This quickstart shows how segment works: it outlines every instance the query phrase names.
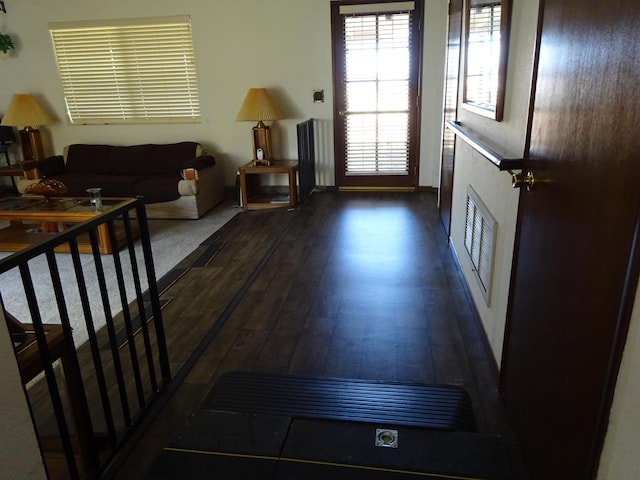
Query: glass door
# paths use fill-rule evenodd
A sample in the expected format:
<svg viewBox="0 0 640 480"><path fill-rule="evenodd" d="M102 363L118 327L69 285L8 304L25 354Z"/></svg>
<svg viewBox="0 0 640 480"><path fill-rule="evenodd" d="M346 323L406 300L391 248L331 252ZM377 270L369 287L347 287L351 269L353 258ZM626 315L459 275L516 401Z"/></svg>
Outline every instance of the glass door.
<svg viewBox="0 0 640 480"><path fill-rule="evenodd" d="M346 2L332 2L332 29L333 39L335 110L334 128L336 168L336 183L338 187L381 187L414 189L417 185L419 104L418 92L421 51L420 21L422 17L422 1L357 4Z"/></svg>

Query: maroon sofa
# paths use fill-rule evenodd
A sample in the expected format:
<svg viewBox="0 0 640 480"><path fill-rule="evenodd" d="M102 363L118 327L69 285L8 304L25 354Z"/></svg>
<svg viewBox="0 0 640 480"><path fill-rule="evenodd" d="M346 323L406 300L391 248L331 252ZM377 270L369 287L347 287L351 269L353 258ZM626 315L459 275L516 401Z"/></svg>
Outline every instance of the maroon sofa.
<svg viewBox="0 0 640 480"><path fill-rule="evenodd" d="M157 216L163 218L198 218L209 208L222 200L223 185L202 189L199 180L203 175L210 176L213 170L218 170L216 177L222 178L213 156L206 154L198 142L181 142L170 144L149 144L129 146L119 146L88 144L72 144L66 150L66 157L56 156L37 162L38 178L52 178L62 182L67 186L66 196L86 196L88 188L101 187L103 197L143 197L145 204L154 204L178 201L182 196L197 195L204 195L209 197L198 210L196 214L178 215L166 214Z"/></svg>

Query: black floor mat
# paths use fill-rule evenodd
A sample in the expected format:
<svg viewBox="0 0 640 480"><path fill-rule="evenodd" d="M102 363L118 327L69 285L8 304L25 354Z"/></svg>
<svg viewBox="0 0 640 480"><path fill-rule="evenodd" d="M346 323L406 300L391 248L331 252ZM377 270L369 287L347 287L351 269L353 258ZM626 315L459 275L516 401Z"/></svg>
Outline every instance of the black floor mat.
<svg viewBox="0 0 640 480"><path fill-rule="evenodd" d="M241 372L230 372L220 378L203 404L202 409L293 416L311 418L390 424L436 429L475 432L476 427L470 398L464 388L447 385L430 385L316 377L308 377Z"/></svg>
<svg viewBox="0 0 640 480"><path fill-rule="evenodd" d="M411 427L395 426L397 444L395 448L376 445L379 429L377 425L357 422L336 422L323 420L293 419L282 451L275 479L291 479L402 479L414 478L451 479L482 479L505 480L510 478L506 451L499 437L475 433L434 430Z"/></svg>
<svg viewBox="0 0 640 480"><path fill-rule="evenodd" d="M193 414L165 448L150 473L149 479L163 480L185 478L192 480L217 478L232 479L324 480L328 478L351 480L406 480L415 478L473 480L512 480L506 448L499 436L475 433L475 424L468 395L462 388L443 385L426 385L330 378L308 377L232 372L221 377L198 412ZM380 442L380 431L392 432L394 442Z"/></svg>

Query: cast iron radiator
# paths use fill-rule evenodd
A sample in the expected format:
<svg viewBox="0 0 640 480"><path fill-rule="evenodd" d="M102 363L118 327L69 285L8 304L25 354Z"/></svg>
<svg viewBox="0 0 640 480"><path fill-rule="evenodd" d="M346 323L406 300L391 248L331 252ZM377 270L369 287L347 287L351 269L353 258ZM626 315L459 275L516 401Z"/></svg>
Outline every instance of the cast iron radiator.
<svg viewBox="0 0 640 480"><path fill-rule="evenodd" d="M299 158L299 177L300 189L299 202L303 203L316 186L315 175L315 149L314 136L313 119L310 119L297 125L298 156Z"/></svg>

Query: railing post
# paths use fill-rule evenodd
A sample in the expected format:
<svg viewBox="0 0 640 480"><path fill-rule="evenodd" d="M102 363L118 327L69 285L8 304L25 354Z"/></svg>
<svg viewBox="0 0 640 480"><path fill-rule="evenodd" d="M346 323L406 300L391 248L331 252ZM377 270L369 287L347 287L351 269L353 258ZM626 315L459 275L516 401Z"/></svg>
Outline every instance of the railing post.
<svg viewBox="0 0 640 480"><path fill-rule="evenodd" d="M21 352L13 351L20 364L23 385L30 381L29 389L23 389L32 405L31 413L34 425L40 426L39 420L48 425L53 416L66 459L69 479L97 478L134 432L135 425L157 404L159 392L165 389L170 379L170 367L151 246L150 234L144 204L141 199L126 201L88 221L75 225L43 242L35 244L0 261L0 274L17 271L24 291L26 313L33 325L12 319L12 325L29 327L21 330ZM31 262L45 262L55 299L45 307L52 310L59 323L43 323L44 306L39 303L40 288L35 288L30 268ZM76 349L70 313L81 312L80 323L85 322L87 342ZM53 250L60 246L67 250L74 278L62 279L58 255ZM132 302L127 297L130 278L125 275L123 265L127 256L119 251L120 246L128 251L136 297ZM149 290L143 294L137 260L141 249ZM91 253L81 257L78 239L82 235L89 235ZM135 302L140 312L140 329L134 328L129 306ZM114 319L109 301L117 296L121 300L122 314ZM100 239L108 241L114 248L111 254L99 253L98 228L101 233ZM114 287L106 281L105 265L113 259ZM148 294L154 325L151 335L144 304ZM55 362L60 359L68 396L62 395L59 373ZM81 308L70 309L67 303L71 293L78 295ZM34 409L35 399L48 398L52 407ZM137 229L132 229L129 212L136 209ZM124 332L129 343L127 356L121 346ZM95 326L98 320L104 321L107 335ZM26 368L24 352L27 348L32 363ZM97 437L105 433L109 442L99 442ZM98 293L90 293L91 282L97 285ZM72 440L72 418L78 442ZM125 245L119 229L122 223L125 233ZM41 443L41 455L46 464L47 458ZM4 310L0 284L0 310ZM136 346L135 342L144 342L144 348ZM159 367L161 381L155 374ZM128 401L137 395L138 402ZM45 373L43 382L37 375Z"/></svg>
<svg viewBox="0 0 640 480"><path fill-rule="evenodd" d="M136 209L136 217L137 215L140 231L140 235L149 285L148 287L157 339L159 352L159 361L163 380L166 382L171 378L167 347L159 299L159 294L156 279L154 265L152 259L152 252L150 240L150 235L148 227L146 212L143 204L141 202Z"/></svg>

